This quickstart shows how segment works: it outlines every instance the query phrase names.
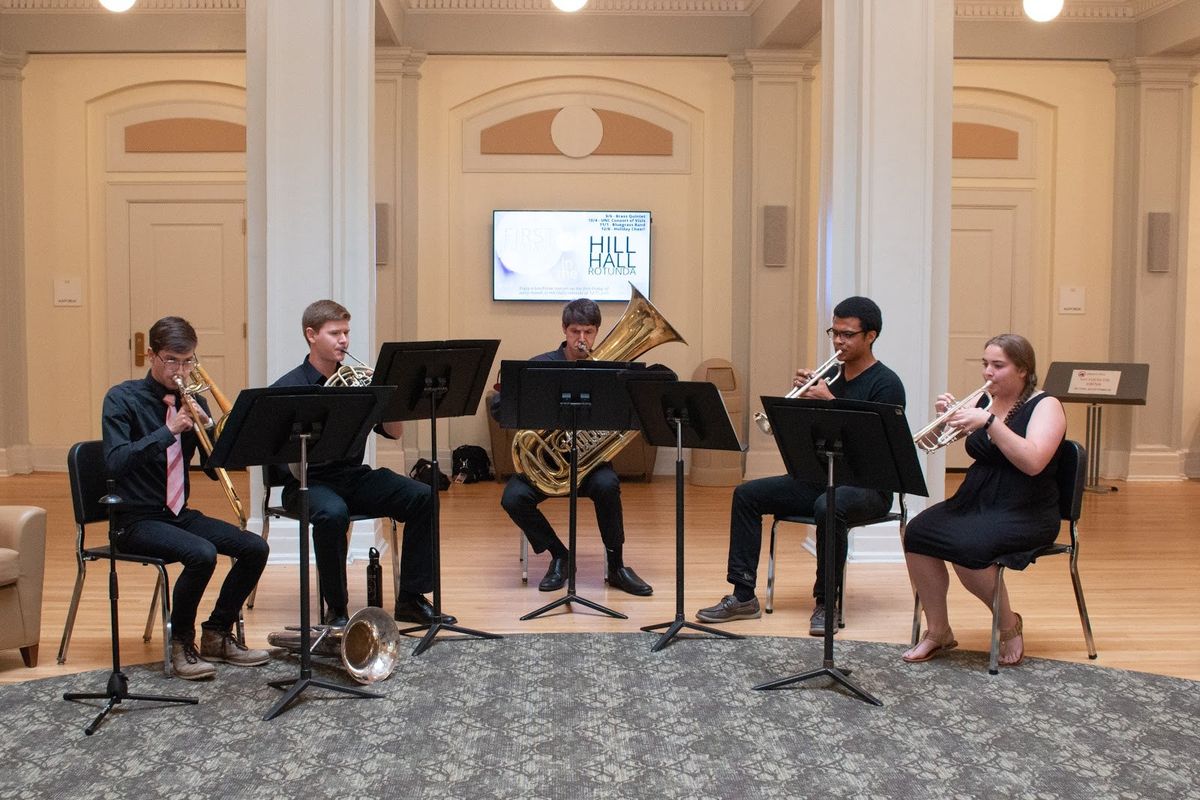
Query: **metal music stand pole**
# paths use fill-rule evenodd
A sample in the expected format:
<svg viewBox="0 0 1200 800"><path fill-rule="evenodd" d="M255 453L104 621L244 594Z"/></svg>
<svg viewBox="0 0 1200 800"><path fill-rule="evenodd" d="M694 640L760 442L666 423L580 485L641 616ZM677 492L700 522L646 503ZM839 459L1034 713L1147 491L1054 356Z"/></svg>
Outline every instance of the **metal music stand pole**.
<svg viewBox="0 0 1200 800"><path fill-rule="evenodd" d="M100 712L84 730L85 735L92 735L113 708L126 700L141 700L183 704L198 704L198 698L176 696L132 694L128 691L128 679L121 669L119 642L118 607L118 583L115 565L117 560L116 519L116 507L124 501L114 493L114 480L107 481L107 494L99 499L100 503L107 506L109 529L108 533L110 551L109 590L112 657L112 667L104 693L64 693L63 700L76 701L95 699L106 699L106 703Z"/></svg>
<svg viewBox="0 0 1200 800"><path fill-rule="evenodd" d="M642 434L651 445L662 446L674 444L676 451L675 487L676 501L676 593L675 616L673 621L642 627L647 633L666 628L653 646L652 651L660 651L685 629L689 629L730 639L742 639L741 635L684 620L684 472L683 449L685 445L694 449L742 450L719 392L712 383L669 380L638 379L628 382L628 390L641 423ZM705 638L689 635L680 638Z"/></svg>
<svg viewBox="0 0 1200 800"><path fill-rule="evenodd" d="M265 722L281 714L309 685L364 698L379 698L383 696L359 688L340 685L312 677L311 660L311 638L309 596L309 538L310 532L308 475L308 443L314 432L310 430L296 433L300 443L300 487L299 491L300 507L299 533L300 621L300 677L269 682L270 687L287 690L264 717Z"/></svg>

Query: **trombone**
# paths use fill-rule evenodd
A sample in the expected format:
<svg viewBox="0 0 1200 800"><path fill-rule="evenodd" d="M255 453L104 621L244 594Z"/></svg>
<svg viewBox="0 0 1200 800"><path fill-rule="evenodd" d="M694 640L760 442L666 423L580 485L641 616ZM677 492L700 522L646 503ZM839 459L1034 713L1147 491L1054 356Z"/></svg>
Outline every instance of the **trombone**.
<svg viewBox="0 0 1200 800"><path fill-rule="evenodd" d="M841 351L837 351L823 364L814 370L811 376L806 382L783 395L785 399L793 399L801 396L816 385L825 375L830 370L836 367L836 373L826 381L829 386L842 377L844 363L840 359ZM768 418L764 412L758 411L753 416L755 422L765 435L772 435L772 429Z"/></svg>
<svg viewBox="0 0 1200 800"><path fill-rule="evenodd" d="M226 417L232 405L212 380L201 364L197 362L188 375L188 380L186 384L181 376L175 375L173 379L179 389L185 405L194 423L193 429L206 456L210 456L213 449L213 440L220 435ZM245 530L247 522L246 513L226 470L222 468L215 468L215 473L234 512L238 519L240 528ZM213 428L213 434L210 438L205 422L210 420L193 397L205 391L210 392L216 405L221 409L222 417Z"/></svg>
<svg viewBox="0 0 1200 800"><path fill-rule="evenodd" d="M976 405L981 397L986 397L987 401L981 408L989 409L994 399L988 390L993 386L990 380L976 390L949 407L926 426L913 436L914 443L926 453L932 453L956 441L968 432L964 429L949 426L948 421L961 410Z"/></svg>

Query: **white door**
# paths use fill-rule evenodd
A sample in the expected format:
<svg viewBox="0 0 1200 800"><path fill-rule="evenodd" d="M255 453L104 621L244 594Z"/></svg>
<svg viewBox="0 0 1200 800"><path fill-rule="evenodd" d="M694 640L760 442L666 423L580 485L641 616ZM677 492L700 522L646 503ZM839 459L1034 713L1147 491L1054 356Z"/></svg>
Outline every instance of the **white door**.
<svg viewBox="0 0 1200 800"><path fill-rule="evenodd" d="M165 315L183 316L193 324L199 337L198 356L213 381L232 402L247 383L246 324L246 266L243 201L215 201L129 202L128 207L128 293L131 346L129 364L130 377L144 376L147 366L144 361L145 341L150 325ZM208 396L209 404L216 411L212 396Z"/></svg>
<svg viewBox="0 0 1200 800"><path fill-rule="evenodd" d="M1029 268L1029 197L1023 193L955 190L952 217L951 263L948 366L949 382L948 390L959 398L982 386L981 359L985 342L994 335L1006 332L1023 333L1022 326L1028 325L1030 314L1017 308L1028 305L1029 281L1023 279ZM947 468L965 468L971 463L960 443L948 448L946 458Z"/></svg>

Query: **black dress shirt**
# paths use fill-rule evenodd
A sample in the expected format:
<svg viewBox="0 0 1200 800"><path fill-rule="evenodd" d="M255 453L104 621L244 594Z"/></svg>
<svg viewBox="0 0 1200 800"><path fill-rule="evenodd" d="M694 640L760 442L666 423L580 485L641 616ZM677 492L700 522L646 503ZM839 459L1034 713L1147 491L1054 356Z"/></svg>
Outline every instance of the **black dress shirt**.
<svg viewBox="0 0 1200 800"><path fill-rule="evenodd" d="M126 381L111 388L105 396L102 415L102 431L106 469L116 483L116 493L124 500L119 509L122 517L142 513L160 513L166 510L167 450L174 440L174 436L166 426L167 405L163 397L174 393L179 413L187 413L179 404L178 393L169 391L148 373L143 379ZM184 464L189 464L199 443L193 430L180 436ZM184 494L185 504L190 492L189 470L184 471ZM196 397L197 402L208 413L207 405L202 397Z"/></svg>

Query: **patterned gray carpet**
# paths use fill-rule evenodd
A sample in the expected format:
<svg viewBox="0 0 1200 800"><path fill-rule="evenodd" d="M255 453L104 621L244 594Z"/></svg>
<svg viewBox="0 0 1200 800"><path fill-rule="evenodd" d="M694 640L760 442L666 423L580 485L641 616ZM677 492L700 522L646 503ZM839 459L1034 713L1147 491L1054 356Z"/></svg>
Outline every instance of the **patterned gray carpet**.
<svg viewBox="0 0 1200 800"><path fill-rule="evenodd" d="M751 684L820 666L821 640L770 638L679 642L652 654L650 634L518 635L499 641L441 641L419 658L406 658L390 681L374 685L385 699L348 699L311 687L291 709L270 723L260 719L280 695L265 682L297 674L296 660L282 656L258 670L220 666L217 681L199 684L164 679L154 666L129 667L132 692L197 695L200 705L164 707L142 702L124 703L91 738L81 734L96 709L60 699L63 691L101 691L105 671L0 687L4 735L0 748L0 798L183 797L609 798L980 797L1013 798L1200 798L1200 695L1193 681L1036 659L994 677L986 674L984 654L961 652L921 665L904 665L899 646L838 641L835 662L886 705L873 708L822 678L777 692L751 692ZM315 676L344 683L341 672L319 665Z"/></svg>

